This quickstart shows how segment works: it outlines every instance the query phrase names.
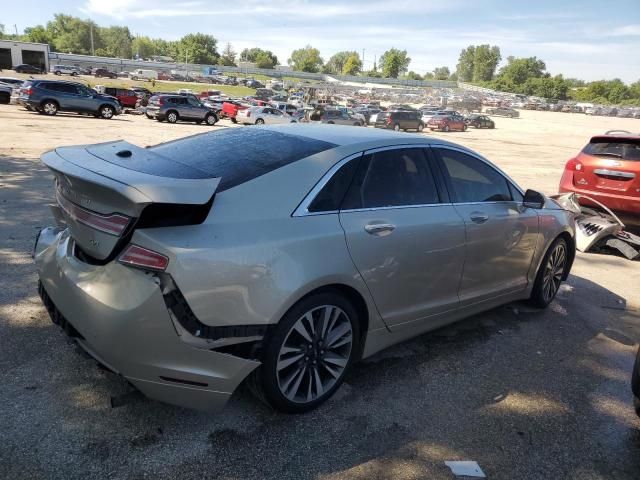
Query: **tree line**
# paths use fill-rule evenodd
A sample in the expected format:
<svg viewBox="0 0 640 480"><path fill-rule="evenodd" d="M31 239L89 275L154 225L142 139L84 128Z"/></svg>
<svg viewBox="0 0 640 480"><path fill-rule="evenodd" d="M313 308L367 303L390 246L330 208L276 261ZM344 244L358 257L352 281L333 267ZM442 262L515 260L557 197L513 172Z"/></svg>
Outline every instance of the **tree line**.
<svg viewBox="0 0 640 480"><path fill-rule="evenodd" d="M618 79L589 82L549 74L544 61L534 56L526 58L506 57L506 63L498 70L502 58L499 46L485 44L469 46L461 51L455 71L446 66L437 67L423 75L409 70L411 60L406 50L391 48L383 53L370 70L364 70L363 60L357 52L347 50L336 53L325 62L319 50L309 45L292 51L287 63L296 71L342 75L364 75L372 77L420 80L446 80L467 82L500 91L537 96L553 100L575 100L606 104L640 105L640 80L628 86ZM202 33L189 34L176 41L133 35L127 26L101 27L94 22L63 14L57 14L46 24L26 28L23 35L13 35L5 32L4 26L0 24L0 37L26 41L50 44L53 50L59 52L125 58L151 58L155 56L166 56L180 62L214 65L236 66L238 61L255 63L258 68L274 69L279 60L271 51L258 48L244 49L238 54L228 42L219 53L217 39L211 35Z"/></svg>

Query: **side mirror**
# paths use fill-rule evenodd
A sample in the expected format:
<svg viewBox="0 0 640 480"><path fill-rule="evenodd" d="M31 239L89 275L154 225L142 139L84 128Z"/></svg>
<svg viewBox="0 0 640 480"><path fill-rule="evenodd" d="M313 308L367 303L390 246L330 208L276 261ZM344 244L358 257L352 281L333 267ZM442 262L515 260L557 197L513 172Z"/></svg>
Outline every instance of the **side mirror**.
<svg viewBox="0 0 640 480"><path fill-rule="evenodd" d="M530 208L539 209L543 208L545 203L545 199L544 195L534 190L528 189L525 193L523 201L523 206Z"/></svg>

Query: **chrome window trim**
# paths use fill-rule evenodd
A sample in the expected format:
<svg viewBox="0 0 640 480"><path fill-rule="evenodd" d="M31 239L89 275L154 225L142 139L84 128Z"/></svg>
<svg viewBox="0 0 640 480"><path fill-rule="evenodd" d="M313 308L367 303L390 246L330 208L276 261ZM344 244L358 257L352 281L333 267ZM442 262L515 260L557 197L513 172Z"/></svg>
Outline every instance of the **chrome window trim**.
<svg viewBox="0 0 640 480"><path fill-rule="evenodd" d="M440 149L446 149L455 151L466 154L481 161L501 175L510 183L524 196L525 193L515 181L501 169L487 159L476 153L466 149L450 145L434 143L431 147ZM514 199L509 201L479 202L452 202L457 205L468 204L477 204L500 203L509 203L516 202Z"/></svg>

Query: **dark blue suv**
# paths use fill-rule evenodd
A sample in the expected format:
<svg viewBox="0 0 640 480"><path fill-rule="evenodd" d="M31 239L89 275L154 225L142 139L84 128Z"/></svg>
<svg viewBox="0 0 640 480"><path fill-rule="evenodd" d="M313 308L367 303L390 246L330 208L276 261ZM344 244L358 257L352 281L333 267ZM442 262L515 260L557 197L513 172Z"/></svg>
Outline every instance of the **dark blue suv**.
<svg viewBox="0 0 640 480"><path fill-rule="evenodd" d="M43 80L29 80L24 82L21 88L18 102L26 108L47 115L54 115L59 111L83 113L90 113L97 117L108 119L121 113L122 109L117 99L111 96L100 94L82 84L74 82Z"/></svg>

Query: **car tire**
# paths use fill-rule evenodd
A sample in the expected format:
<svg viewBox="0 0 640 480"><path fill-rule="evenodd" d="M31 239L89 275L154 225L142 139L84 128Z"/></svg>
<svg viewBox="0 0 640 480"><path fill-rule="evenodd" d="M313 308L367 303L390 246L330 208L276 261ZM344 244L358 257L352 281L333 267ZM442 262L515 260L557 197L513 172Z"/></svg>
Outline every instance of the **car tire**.
<svg viewBox="0 0 640 480"><path fill-rule="evenodd" d="M71 76L75 76L74 77L78 75L77 72L73 72L72 71Z"/></svg>
<svg viewBox="0 0 640 480"><path fill-rule="evenodd" d="M218 121L218 119L216 115L214 114L208 114L205 118L205 122L210 126L214 126Z"/></svg>
<svg viewBox="0 0 640 480"><path fill-rule="evenodd" d="M359 343L360 335L357 311L343 295L333 291L326 291L310 295L302 299L287 312L265 340L262 365L255 375L262 399L277 410L288 413L303 413L316 408L332 396L341 384L352 363L359 354ZM328 318L328 324L323 323Z"/></svg>
<svg viewBox="0 0 640 480"><path fill-rule="evenodd" d="M538 308L546 308L553 300L557 293L568 266L569 254L567 242L564 238L558 237L549 247L539 267L529 301L530 304Z"/></svg>
<svg viewBox="0 0 640 480"><path fill-rule="evenodd" d="M115 114L115 110L112 106L108 105L102 105L99 110L99 114L100 118L105 119L112 119Z"/></svg>
<svg viewBox="0 0 640 480"><path fill-rule="evenodd" d="M361 126L363 125L359 122L355 122L354 121L353 126Z"/></svg>
<svg viewBox="0 0 640 480"><path fill-rule="evenodd" d="M334 122L332 121L328 121L327 124L332 124L333 126Z"/></svg>
<svg viewBox="0 0 640 480"><path fill-rule="evenodd" d="M396 123L394 126L394 131L398 132L402 129L400 129L400 125Z"/></svg>
<svg viewBox="0 0 640 480"><path fill-rule="evenodd" d="M232 117L231 119L232 123L237 124L237 119Z"/></svg>
<svg viewBox="0 0 640 480"><path fill-rule="evenodd" d="M55 71L54 74L58 76L62 75L61 74L61 72L59 71Z"/></svg>
<svg viewBox="0 0 640 480"><path fill-rule="evenodd" d="M467 130L467 125L465 125L467 124L463 125L462 130L463 132Z"/></svg>
<svg viewBox="0 0 640 480"><path fill-rule="evenodd" d="M150 115L147 113L145 113L145 114L148 119L152 119L155 117L151 115Z"/></svg>
<svg viewBox="0 0 640 480"><path fill-rule="evenodd" d="M168 123L175 123L178 121L179 117L178 113L174 111L168 111L166 115L166 119Z"/></svg>
<svg viewBox="0 0 640 480"><path fill-rule="evenodd" d="M424 125L421 123L420 123L417 128L417 132L422 132L424 128Z"/></svg>
<svg viewBox="0 0 640 480"><path fill-rule="evenodd" d="M42 102L41 108L41 112L46 115L53 116L57 114L59 108L58 104L54 101L49 101Z"/></svg>
<svg viewBox="0 0 640 480"><path fill-rule="evenodd" d="M258 125L263 125L265 123L263 119L258 118L257 120L256 118L255 124Z"/></svg>
<svg viewBox="0 0 640 480"><path fill-rule="evenodd" d="M444 125L444 127L442 127L442 131L447 132L451 131L450 130L450 129L449 125Z"/></svg>

